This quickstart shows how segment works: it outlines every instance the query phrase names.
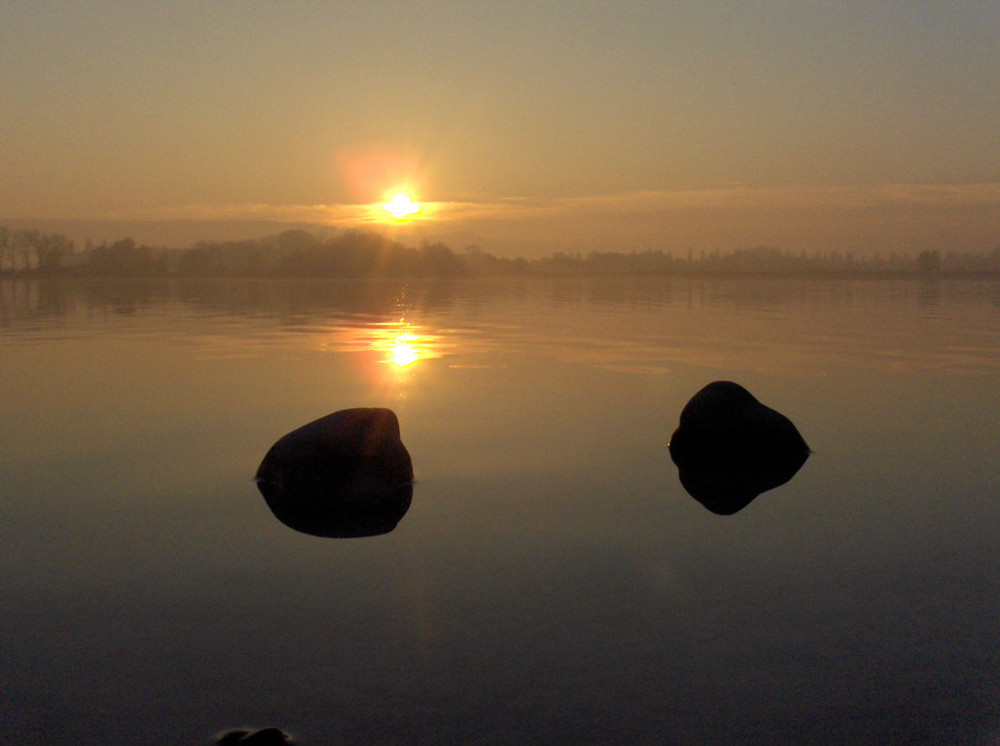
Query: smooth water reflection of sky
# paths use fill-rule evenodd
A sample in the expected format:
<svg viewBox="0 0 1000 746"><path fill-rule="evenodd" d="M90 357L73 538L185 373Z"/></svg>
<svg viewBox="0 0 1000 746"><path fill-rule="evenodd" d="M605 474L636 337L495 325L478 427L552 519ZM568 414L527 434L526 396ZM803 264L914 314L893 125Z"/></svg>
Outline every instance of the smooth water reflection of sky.
<svg viewBox="0 0 1000 746"><path fill-rule="evenodd" d="M137 731L198 744L227 727L276 725L304 743L441 742L905 742L986 743L999 731L996 562L1000 319L997 287L987 283L659 280L404 285L352 283L0 283L0 471L4 480L2 574L8 698L2 733L10 741L133 743ZM265 450L283 433L337 408L373 405L393 407L418 474L411 507L392 534L368 539L324 540L295 533L272 518L250 478ZM732 517L712 516L682 490L665 447L684 402L705 382L733 378L794 420L814 452L797 476Z"/></svg>

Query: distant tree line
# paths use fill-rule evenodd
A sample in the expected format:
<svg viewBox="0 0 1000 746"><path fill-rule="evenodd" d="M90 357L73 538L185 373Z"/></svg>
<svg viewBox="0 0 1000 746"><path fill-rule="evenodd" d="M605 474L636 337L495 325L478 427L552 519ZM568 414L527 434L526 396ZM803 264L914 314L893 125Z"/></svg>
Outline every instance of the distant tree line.
<svg viewBox="0 0 1000 746"><path fill-rule="evenodd" d="M59 271L64 265L64 260L74 252L73 242L61 234L49 234L34 230L20 230L12 231L0 225L0 271Z"/></svg>
<svg viewBox="0 0 1000 746"><path fill-rule="evenodd" d="M851 252L797 253L765 246L722 252L688 252L684 257L661 251L558 253L538 259L496 257L473 245L458 253L440 242L411 248L375 232L349 230L324 238L303 230L292 230L255 240L200 242L186 249L157 248L138 243L131 238L95 245L89 241L80 252L66 236L30 230L10 230L0 225L0 274L49 274L122 277L312 277L371 278L437 278L539 276L641 276L681 274L790 275L812 274L855 275L1000 275L1000 245L986 253L925 250L915 255L895 253L860 257Z"/></svg>

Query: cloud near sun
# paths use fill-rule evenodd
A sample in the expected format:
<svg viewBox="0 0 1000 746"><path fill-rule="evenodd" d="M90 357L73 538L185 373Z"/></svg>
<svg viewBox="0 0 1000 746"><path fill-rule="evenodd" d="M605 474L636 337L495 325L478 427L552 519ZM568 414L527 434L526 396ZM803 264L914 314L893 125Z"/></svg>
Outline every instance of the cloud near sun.
<svg viewBox="0 0 1000 746"><path fill-rule="evenodd" d="M739 186L717 189L678 191L642 191L611 195L541 199L519 198L490 201L414 201L415 211L402 217L410 220L440 223L567 219L586 220L588 216L659 214L683 211L733 212L820 210L940 210L1000 208L1000 182L956 185L917 185L899 184L853 187L788 186L761 188ZM401 216L392 214L384 199L366 204L277 205L258 203L199 204L152 210L115 217L136 219L261 220L314 223L345 227L389 223Z"/></svg>

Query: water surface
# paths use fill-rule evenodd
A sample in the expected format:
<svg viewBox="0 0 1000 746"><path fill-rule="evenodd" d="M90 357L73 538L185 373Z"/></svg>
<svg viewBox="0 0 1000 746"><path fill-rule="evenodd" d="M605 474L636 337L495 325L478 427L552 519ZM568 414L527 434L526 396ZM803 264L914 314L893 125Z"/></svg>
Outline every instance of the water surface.
<svg viewBox="0 0 1000 746"><path fill-rule="evenodd" d="M226 728L279 726L303 744L404 743L993 743L999 736L1000 502L995 478L1000 455L1000 287L990 282L763 280L746 278L447 283L0 281L0 449L3 627L1 741L20 744L207 743ZM417 473L411 505L393 532L377 537L329 540L295 532L274 518L250 477L275 439L315 417L353 406L388 406L396 412ZM734 379L794 421L814 452L795 478L731 516L712 515L682 489L665 446L685 402L706 382Z"/></svg>

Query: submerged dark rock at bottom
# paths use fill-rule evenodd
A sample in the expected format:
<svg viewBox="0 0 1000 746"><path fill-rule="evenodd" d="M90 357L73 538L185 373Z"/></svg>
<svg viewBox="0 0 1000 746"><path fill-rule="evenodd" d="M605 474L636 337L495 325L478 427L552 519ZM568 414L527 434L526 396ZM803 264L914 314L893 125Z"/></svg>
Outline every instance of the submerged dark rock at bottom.
<svg viewBox="0 0 1000 746"><path fill-rule="evenodd" d="M294 742L289 736L279 729L274 727L270 727L257 730L238 729L229 731L220 735L215 742L217 746L293 746Z"/></svg>

